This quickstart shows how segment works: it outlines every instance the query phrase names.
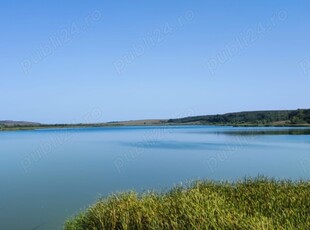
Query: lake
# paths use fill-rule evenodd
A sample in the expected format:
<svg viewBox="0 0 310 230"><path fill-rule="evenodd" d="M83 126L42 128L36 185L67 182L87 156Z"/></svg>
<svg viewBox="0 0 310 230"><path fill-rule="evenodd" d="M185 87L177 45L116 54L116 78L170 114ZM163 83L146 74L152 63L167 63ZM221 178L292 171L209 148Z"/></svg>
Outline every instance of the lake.
<svg viewBox="0 0 310 230"><path fill-rule="evenodd" d="M262 175L282 179L310 179L310 129L304 128L244 128L205 126L164 126L162 127L125 127L39 130L25 131L0 132L0 182L0 229L39 229L60 229L65 220L93 203L100 197L114 192L132 189L139 191L151 190L164 191L181 182L185 183L194 179L237 180L245 177Z"/></svg>

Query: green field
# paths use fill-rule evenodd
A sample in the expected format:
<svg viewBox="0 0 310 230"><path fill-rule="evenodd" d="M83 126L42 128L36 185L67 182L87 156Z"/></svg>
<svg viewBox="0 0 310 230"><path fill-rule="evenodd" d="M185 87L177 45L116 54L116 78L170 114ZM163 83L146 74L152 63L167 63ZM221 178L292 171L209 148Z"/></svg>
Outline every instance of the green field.
<svg viewBox="0 0 310 230"><path fill-rule="evenodd" d="M288 181L278 181L260 177L253 179L245 179L236 183L205 181L197 181L187 186L179 186L165 193L151 193L138 194L134 192L122 193L110 196L99 201L77 216L67 221L64 228L67 230L102 229L218 229L251 229L255 230L262 229L310 229L310 182L300 181L296 182Z"/></svg>

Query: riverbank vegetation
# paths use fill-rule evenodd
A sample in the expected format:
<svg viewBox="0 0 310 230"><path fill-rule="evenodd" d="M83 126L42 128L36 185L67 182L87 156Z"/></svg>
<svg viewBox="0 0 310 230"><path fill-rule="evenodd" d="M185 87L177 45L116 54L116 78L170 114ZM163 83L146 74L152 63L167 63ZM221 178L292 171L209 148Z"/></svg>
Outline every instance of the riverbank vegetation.
<svg viewBox="0 0 310 230"><path fill-rule="evenodd" d="M185 125L208 125L231 126L267 127L269 126L286 127L310 127L310 109L300 109L296 110L287 110L265 111L258 111L244 112L230 113L219 115L213 115L197 116L173 119L160 120L156 119L146 120L117 121L101 123L91 123L69 124L43 124L31 122L17 121L0 121L0 131L32 130L37 129L66 128L104 127L127 126L162 126Z"/></svg>
<svg viewBox="0 0 310 230"><path fill-rule="evenodd" d="M109 196L100 200L85 211L77 216L67 221L64 228L67 230L126 229L242 229L310 229L310 182L300 181L296 182L280 180L280 181L260 177L253 179L246 179L242 181L233 183L224 182L202 181L197 181L187 186L179 186L165 193L148 193L138 194L135 192L127 192Z"/></svg>
<svg viewBox="0 0 310 230"><path fill-rule="evenodd" d="M219 115L213 115L197 116L175 119L171 119L167 122L176 123L182 123L180 124L189 123L203 124L216 125L223 125L246 126L296 126L300 125L302 126L306 126L310 125L310 109L300 109L296 110L285 110L263 111L258 111L242 112L230 113Z"/></svg>

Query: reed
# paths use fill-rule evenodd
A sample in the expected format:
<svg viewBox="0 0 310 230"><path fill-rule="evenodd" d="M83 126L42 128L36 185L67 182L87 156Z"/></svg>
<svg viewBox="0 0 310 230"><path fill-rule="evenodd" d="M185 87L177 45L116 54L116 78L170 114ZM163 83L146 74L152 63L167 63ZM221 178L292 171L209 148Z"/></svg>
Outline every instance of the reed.
<svg viewBox="0 0 310 230"><path fill-rule="evenodd" d="M165 193L155 193L151 192L139 194L133 191L111 195L107 198L101 199L82 213L66 222L64 228L67 230L77 230L122 229L126 230L133 229L226 229L310 229L310 182L304 181L275 180L262 177L247 179L233 183L225 182L203 181L196 181L186 186L178 186Z"/></svg>

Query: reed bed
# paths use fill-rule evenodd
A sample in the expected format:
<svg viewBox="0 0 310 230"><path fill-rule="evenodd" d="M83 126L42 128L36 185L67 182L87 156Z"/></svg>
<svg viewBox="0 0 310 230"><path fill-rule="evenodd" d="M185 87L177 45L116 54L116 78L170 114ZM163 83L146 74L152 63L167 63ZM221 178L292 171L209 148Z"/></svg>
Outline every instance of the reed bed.
<svg viewBox="0 0 310 230"><path fill-rule="evenodd" d="M263 177L247 179L233 183L225 182L203 181L196 181L186 186L178 186L165 193L156 193L150 192L139 194L133 191L111 195L107 198L101 199L82 213L66 222L64 228L66 230L88 230L115 229L120 230L143 229L191 229L195 230L208 229L251 229L255 230L262 229L310 229L310 182L267 179Z"/></svg>

